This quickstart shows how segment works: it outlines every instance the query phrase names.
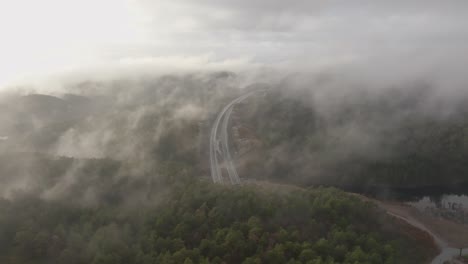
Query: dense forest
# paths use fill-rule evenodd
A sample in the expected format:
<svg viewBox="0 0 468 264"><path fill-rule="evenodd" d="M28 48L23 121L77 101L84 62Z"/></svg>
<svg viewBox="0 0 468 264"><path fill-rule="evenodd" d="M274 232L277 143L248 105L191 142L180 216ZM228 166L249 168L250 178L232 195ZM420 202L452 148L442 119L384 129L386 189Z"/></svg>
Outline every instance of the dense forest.
<svg viewBox="0 0 468 264"><path fill-rule="evenodd" d="M402 234L396 222L370 202L364 202L337 189L323 188L289 191L276 191L251 186L237 187L217 186L204 181L194 180L178 171L181 180L171 183L168 177L166 182L169 192L150 203L126 204L114 201L92 206L83 206L71 200L45 200L28 194L17 194L13 200L2 200L0 204L0 262L18 264L27 263L92 263L96 264L141 263L246 263L424 263L435 251L429 240L416 241Z"/></svg>

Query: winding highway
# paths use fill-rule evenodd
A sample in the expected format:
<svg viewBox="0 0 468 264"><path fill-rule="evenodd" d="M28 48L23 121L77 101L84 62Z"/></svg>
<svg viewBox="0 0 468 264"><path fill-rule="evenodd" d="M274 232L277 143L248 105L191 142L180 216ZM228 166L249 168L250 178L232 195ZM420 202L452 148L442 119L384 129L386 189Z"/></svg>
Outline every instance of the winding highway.
<svg viewBox="0 0 468 264"><path fill-rule="evenodd" d="M264 90L255 90L238 97L225 106L216 118L211 130L210 139L210 156L211 176L214 183L229 184L235 185L242 183L239 177L230 153L229 146L229 141L228 126L230 117L234 106L254 94ZM221 169L220 160L222 160L222 165L226 168L228 176L229 182L224 178Z"/></svg>

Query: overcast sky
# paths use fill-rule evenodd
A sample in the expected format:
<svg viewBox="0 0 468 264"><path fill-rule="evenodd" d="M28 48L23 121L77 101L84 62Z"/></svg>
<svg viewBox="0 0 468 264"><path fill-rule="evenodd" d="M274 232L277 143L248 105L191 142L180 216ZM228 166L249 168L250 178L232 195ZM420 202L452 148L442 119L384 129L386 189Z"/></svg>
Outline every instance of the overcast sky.
<svg viewBox="0 0 468 264"><path fill-rule="evenodd" d="M391 1L364 0L360 1L272 0L52 0L31 1L27 0L2 1L0 3L0 31L2 43L0 47L0 86L22 77L39 76L57 72L104 68L127 68L150 67L154 65L188 66L193 67L199 64L223 67L242 67L246 65L260 65L308 69L345 65L365 65L371 70L379 67L400 73L415 74L422 71L462 71L467 58L468 36L468 1L395 0Z"/></svg>

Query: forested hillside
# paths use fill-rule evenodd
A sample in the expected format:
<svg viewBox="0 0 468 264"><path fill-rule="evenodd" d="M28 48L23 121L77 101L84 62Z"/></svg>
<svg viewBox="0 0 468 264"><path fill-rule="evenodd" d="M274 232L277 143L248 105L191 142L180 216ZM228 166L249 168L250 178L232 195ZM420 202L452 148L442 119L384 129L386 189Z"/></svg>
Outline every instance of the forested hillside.
<svg viewBox="0 0 468 264"><path fill-rule="evenodd" d="M71 201L59 200L49 201L28 195L19 195L13 200L2 200L0 204L0 262L13 264L34 263L92 263L96 264L141 263L234 263L374 263L423 263L436 252L429 239L415 240L400 233L398 225L373 204L363 202L338 190L322 188L290 192L274 192L251 187L223 187L181 176L184 181L170 184L170 193L162 196L152 204L141 204L106 203L92 207L79 205Z"/></svg>

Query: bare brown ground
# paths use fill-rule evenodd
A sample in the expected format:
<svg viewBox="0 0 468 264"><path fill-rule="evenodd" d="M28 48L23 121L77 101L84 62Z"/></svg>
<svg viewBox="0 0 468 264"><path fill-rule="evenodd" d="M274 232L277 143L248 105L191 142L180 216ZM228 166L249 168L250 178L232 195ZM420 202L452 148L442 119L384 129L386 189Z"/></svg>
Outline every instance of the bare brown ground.
<svg viewBox="0 0 468 264"><path fill-rule="evenodd" d="M438 246L431 235L425 231L418 228L399 218L396 218L396 227L399 231L402 236L410 237L416 241L418 245L422 245L426 249L424 253L425 253L425 257L428 263L441 252Z"/></svg>
<svg viewBox="0 0 468 264"><path fill-rule="evenodd" d="M447 246L455 248L464 248L468 247L468 226L441 218L428 215L422 213L412 206L402 203L381 201L377 200L357 194L352 194L360 197L361 199L374 202L384 209L390 214L399 216L406 219L413 219L421 224L440 239L447 244Z"/></svg>
<svg viewBox="0 0 468 264"><path fill-rule="evenodd" d="M447 243L449 247L458 248L464 248L468 247L468 226L450 221L446 219L431 216L420 212L415 208L405 204L397 203L379 202L380 205L388 211L392 213L403 217L415 219L424 225L428 229L436 235L443 241Z"/></svg>

